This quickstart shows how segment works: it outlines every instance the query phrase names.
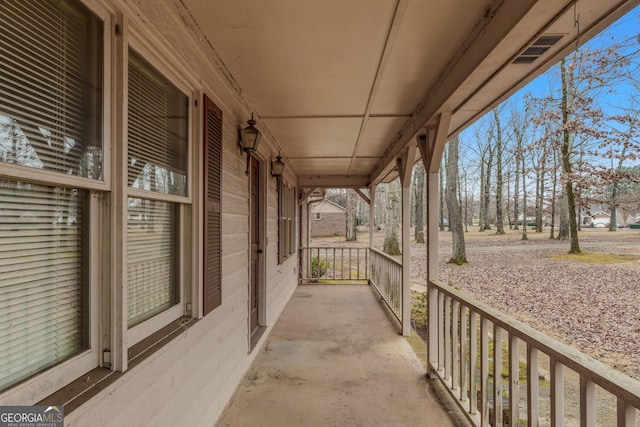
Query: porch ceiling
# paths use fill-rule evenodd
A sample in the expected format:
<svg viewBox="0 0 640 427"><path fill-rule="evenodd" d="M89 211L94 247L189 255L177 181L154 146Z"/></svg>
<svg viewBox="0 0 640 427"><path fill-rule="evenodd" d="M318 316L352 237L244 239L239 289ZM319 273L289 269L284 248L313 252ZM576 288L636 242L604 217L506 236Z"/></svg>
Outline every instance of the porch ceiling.
<svg viewBox="0 0 640 427"><path fill-rule="evenodd" d="M581 44L637 4L640 0L433 0L333 0L311 1L289 0L176 0L185 6L255 111L259 128L272 137L303 186L333 186L343 181L345 186L365 186L393 175L394 158L427 126L434 125L439 114L451 115L450 125L436 141L440 145L520 87L545 70L575 45L577 36ZM561 40L531 64L513 64L514 59L542 34L562 35ZM574 25L574 16L578 18L580 25Z"/></svg>

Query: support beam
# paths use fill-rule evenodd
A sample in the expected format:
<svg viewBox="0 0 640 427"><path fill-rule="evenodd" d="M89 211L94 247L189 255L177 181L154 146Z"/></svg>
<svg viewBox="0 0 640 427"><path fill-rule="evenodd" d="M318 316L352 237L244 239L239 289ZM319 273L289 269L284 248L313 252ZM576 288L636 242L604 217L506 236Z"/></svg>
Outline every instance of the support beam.
<svg viewBox="0 0 640 427"><path fill-rule="evenodd" d="M478 20L474 29L469 33L456 54L443 69L429 91L412 114L412 118L407 121L398 136L390 143L386 154L377 164L369 176L372 183L376 183L386 166L394 160L404 148L416 135L424 127L443 109L450 110L458 105L451 105L456 93L476 69L523 18L536 3L536 0L492 0L488 6L485 15ZM442 136L445 140L448 135Z"/></svg>
<svg viewBox="0 0 640 427"><path fill-rule="evenodd" d="M410 215L410 192L411 178L416 151L416 144L409 144L406 151L398 160L398 168L402 191L402 293L402 335L407 336L411 335L410 302L410 290L411 286L410 277L411 268Z"/></svg>
<svg viewBox="0 0 640 427"><path fill-rule="evenodd" d="M369 187L370 184L368 176L301 176L298 180L298 186L301 187L328 188L356 188Z"/></svg>
<svg viewBox="0 0 640 427"><path fill-rule="evenodd" d="M301 194L298 203L300 204L298 205L302 205L306 200L316 189L315 187L311 187L309 188L305 188L301 190Z"/></svg>
<svg viewBox="0 0 640 427"><path fill-rule="evenodd" d="M370 205L371 203L371 202L368 196L359 188L354 188L354 189L366 203Z"/></svg>

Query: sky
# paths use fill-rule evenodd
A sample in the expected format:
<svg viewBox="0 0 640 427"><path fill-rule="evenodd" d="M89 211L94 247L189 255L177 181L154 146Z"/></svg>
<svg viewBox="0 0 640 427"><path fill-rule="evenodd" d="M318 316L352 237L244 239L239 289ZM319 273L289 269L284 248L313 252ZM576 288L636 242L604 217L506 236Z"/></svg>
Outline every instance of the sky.
<svg viewBox="0 0 640 427"><path fill-rule="evenodd" d="M635 37L637 41L631 45L635 49L640 49L640 6L633 9L611 25L607 29L584 44L585 48L595 49L609 46L613 43ZM513 105L518 109L524 108L523 98L528 92L534 97L545 97L551 95L551 88L560 88L559 68L555 65L517 92L505 102ZM640 94L637 88L627 84L618 84L611 93L600 93L597 99L604 111L609 113L630 106L632 96L640 101ZM486 126L487 115L460 134L461 145L474 148L477 129ZM634 161L625 161L625 165L630 166L640 164L640 160ZM467 161L477 162L471 149ZM511 107L503 108L503 114L507 113ZM503 124L507 121L505 116Z"/></svg>

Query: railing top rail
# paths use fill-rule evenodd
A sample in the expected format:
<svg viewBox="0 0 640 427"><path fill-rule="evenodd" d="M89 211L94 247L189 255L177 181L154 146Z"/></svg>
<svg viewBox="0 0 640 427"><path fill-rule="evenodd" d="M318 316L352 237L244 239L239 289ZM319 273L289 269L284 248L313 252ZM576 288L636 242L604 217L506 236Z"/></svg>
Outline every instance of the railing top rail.
<svg viewBox="0 0 640 427"><path fill-rule="evenodd" d="M342 249L363 250L369 250L369 248L367 247L357 247L344 245L342 246L305 246L299 247L300 250L319 249Z"/></svg>
<svg viewBox="0 0 640 427"><path fill-rule="evenodd" d="M395 258L375 248L369 248L370 252L373 254L375 254L383 257L394 263L399 264L397 265L402 266L402 261Z"/></svg>
<svg viewBox="0 0 640 427"><path fill-rule="evenodd" d="M487 304L479 301L449 286L444 285L438 281L429 281L429 285L449 296L460 301L464 305L472 309L501 328L511 333L566 366L581 374L586 375L588 379L605 389L635 406L640 408L640 382L589 356L517 320L512 317L493 308Z"/></svg>

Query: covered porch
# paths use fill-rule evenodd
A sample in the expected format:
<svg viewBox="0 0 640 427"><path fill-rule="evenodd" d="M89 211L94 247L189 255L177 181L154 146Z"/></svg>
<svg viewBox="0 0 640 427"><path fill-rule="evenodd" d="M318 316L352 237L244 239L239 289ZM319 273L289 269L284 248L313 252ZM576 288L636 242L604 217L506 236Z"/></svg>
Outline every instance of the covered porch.
<svg viewBox="0 0 640 427"><path fill-rule="evenodd" d="M452 402L444 399L442 387L426 378L426 361L418 357L408 340L398 334L375 295L367 285L303 285L298 288L284 310L268 339L217 425L222 426L252 425L257 426L389 426L393 425L412 426L423 425L445 427L466 424Z"/></svg>

